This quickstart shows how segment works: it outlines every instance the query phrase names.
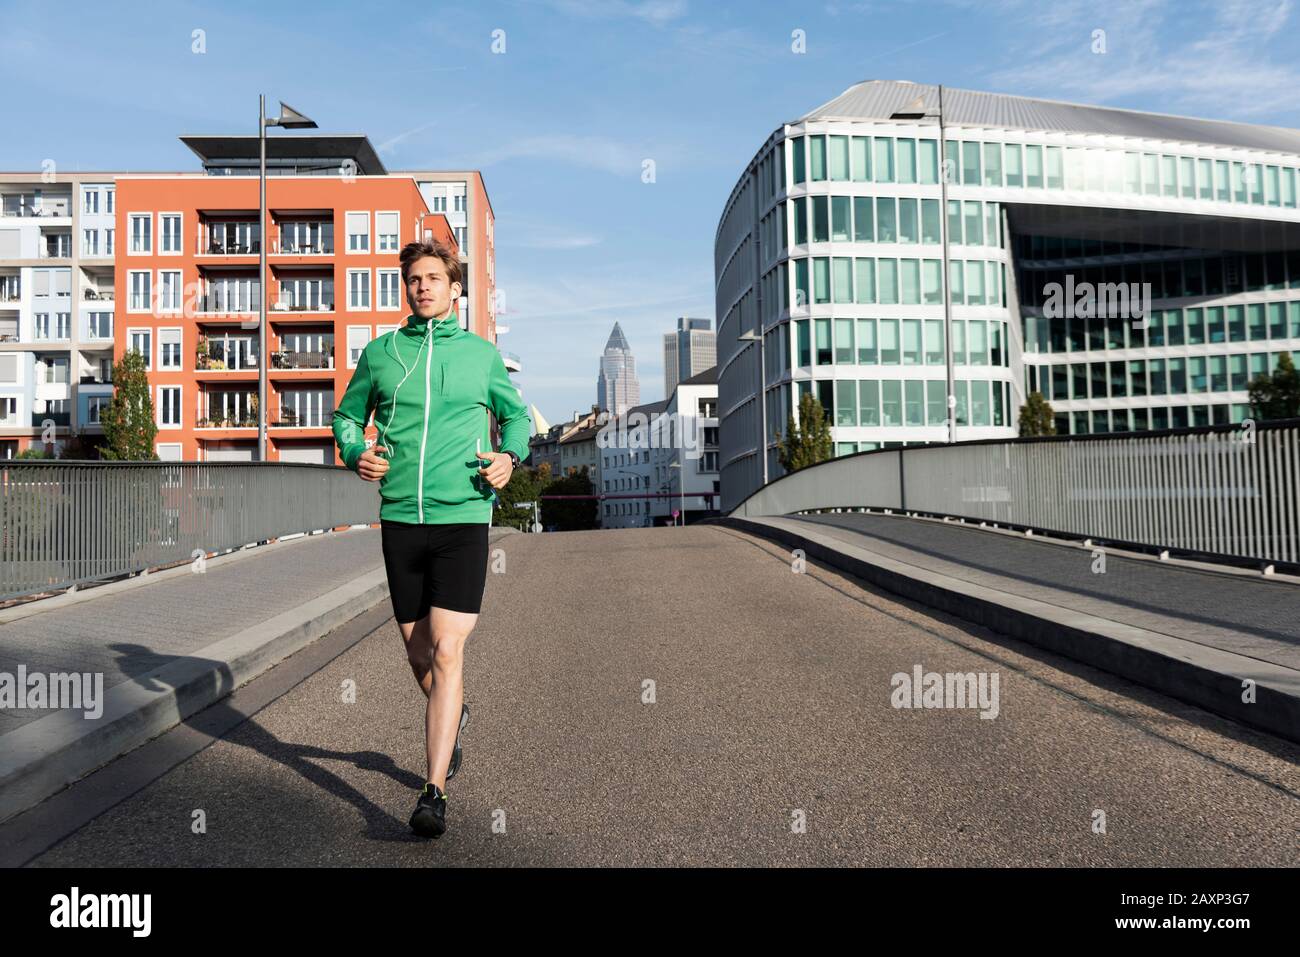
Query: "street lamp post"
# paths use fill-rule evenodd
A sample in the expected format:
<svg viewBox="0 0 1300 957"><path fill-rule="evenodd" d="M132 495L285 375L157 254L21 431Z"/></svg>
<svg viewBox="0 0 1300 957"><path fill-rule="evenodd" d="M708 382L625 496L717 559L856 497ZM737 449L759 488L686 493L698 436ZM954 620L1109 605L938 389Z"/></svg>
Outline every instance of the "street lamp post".
<svg viewBox="0 0 1300 957"><path fill-rule="evenodd" d="M766 405L765 363L764 356L764 338L762 334L750 331L736 337L741 341L755 341L759 344L760 389L759 395L761 430L760 452L762 463L763 486L768 484L767 428Z"/></svg>
<svg viewBox="0 0 1300 957"><path fill-rule="evenodd" d="M924 97L920 96L902 110L890 115L890 119L917 120L933 116L938 122L939 141L938 145L941 198L940 222L942 285L944 292L944 320L947 422L947 441L954 444L956 440L956 418L955 377L953 343L951 285L948 225L948 177L955 174L955 165L951 168L946 165L946 139L943 108L943 90L941 84L937 88L937 112L930 112L925 106Z"/></svg>
<svg viewBox="0 0 1300 957"><path fill-rule="evenodd" d="M266 129L272 125L287 129L317 128L317 124L281 101L279 118L267 120L265 113L265 95L259 94L259 193L260 199L259 240L259 302L258 461L267 461L267 414L268 402L267 357L268 333L266 316L267 284L267 238L269 234L267 227L266 152Z"/></svg>

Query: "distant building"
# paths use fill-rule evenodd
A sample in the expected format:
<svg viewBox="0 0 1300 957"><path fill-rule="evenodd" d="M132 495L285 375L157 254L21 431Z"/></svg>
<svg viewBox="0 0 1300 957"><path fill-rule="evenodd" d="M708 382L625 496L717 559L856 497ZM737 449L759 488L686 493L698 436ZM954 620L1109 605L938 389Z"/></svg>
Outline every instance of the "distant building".
<svg viewBox="0 0 1300 957"><path fill-rule="evenodd" d="M538 469L544 464L548 464L552 475L557 476L564 474L560 442L577 432L597 424L603 411L594 404L588 413L574 412L570 420L550 426L534 407L534 418L536 425L536 433L530 440L529 466Z"/></svg>
<svg viewBox="0 0 1300 957"><path fill-rule="evenodd" d="M682 378L689 378L702 372L716 364L716 335L711 329L711 319L679 317L677 330L664 335L664 355L665 397L669 396Z"/></svg>
<svg viewBox="0 0 1300 957"><path fill-rule="evenodd" d="M687 521L718 513L720 498L718 450L717 371L716 365L680 382L665 401L637 406L610 423L596 450L600 456L599 491L607 497L601 502L599 514L603 528L644 527L674 524L673 510L685 511Z"/></svg>
<svg viewBox="0 0 1300 957"><path fill-rule="evenodd" d="M599 469L596 478L598 491L607 497L602 501L598 513L602 528L648 527L654 524L653 494L652 485L656 467L662 465L669 450L648 447L658 419L665 413L670 400L666 399L657 402L635 406L619 417L610 419L603 441L598 438Z"/></svg>
<svg viewBox="0 0 1300 957"><path fill-rule="evenodd" d="M639 380L636 375L634 358L627 340L618 322L616 322L604 350L601 360L597 383L597 404L615 415L619 415L640 402Z"/></svg>

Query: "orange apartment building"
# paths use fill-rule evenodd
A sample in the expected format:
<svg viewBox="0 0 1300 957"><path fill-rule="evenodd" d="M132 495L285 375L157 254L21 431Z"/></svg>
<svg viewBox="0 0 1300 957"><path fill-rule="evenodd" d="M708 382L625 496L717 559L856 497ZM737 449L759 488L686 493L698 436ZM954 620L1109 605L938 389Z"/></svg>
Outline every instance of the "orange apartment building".
<svg viewBox="0 0 1300 957"><path fill-rule="evenodd" d="M431 211L413 174L387 174L363 136L268 137L267 219L258 225L257 137L183 137L204 161L205 173L121 175L117 176L115 283L118 293L114 339L115 359L134 349L145 355L158 429L155 446L162 459L210 461L256 459L257 447L259 246L267 244L268 460L338 464L331 429L332 412L367 341L403 323L407 310L397 257L401 246L422 234L456 248L456 236L445 215ZM461 298L462 326L494 342L489 264L479 262L484 275L467 274L467 287L482 297L473 311ZM481 238L490 242L490 225Z"/></svg>

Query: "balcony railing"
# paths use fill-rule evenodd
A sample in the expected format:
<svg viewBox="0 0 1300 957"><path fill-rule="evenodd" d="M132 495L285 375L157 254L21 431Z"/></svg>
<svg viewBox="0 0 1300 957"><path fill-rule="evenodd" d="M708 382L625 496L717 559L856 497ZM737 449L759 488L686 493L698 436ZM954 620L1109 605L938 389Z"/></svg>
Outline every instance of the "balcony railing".
<svg viewBox="0 0 1300 957"><path fill-rule="evenodd" d="M270 255L333 255L335 248L332 239L327 239L313 242L309 241L299 241L283 238L279 240L272 240L269 250Z"/></svg>
<svg viewBox="0 0 1300 957"><path fill-rule="evenodd" d="M53 258L71 258L71 243L67 244L53 244L55 245L44 244L38 247L38 258L44 259Z"/></svg>
<svg viewBox="0 0 1300 957"><path fill-rule="evenodd" d="M33 197L27 196L20 205L13 205L6 203L0 211L0 216L16 218L40 218L69 217L71 207L69 202L45 202L40 206L33 205Z"/></svg>
<svg viewBox="0 0 1300 957"><path fill-rule="evenodd" d="M83 290L83 301L113 302L115 298L115 289L111 287L106 289L97 289L88 287Z"/></svg>
<svg viewBox="0 0 1300 957"><path fill-rule="evenodd" d="M317 300L282 298L274 300L269 307L272 312L334 312L334 303L332 295Z"/></svg>
<svg viewBox="0 0 1300 957"><path fill-rule="evenodd" d="M205 256L222 255L226 256L249 255L258 255L261 250L260 240L256 239L249 241L222 241L200 238L196 245L196 255Z"/></svg>
<svg viewBox="0 0 1300 957"><path fill-rule="evenodd" d="M326 351L279 351L271 353L271 369L334 369L333 349Z"/></svg>
<svg viewBox="0 0 1300 957"><path fill-rule="evenodd" d="M229 296L207 296L199 297L196 301L196 310L201 313L221 314L244 313L255 314L257 310L257 296L255 290L251 298L244 300Z"/></svg>
<svg viewBox="0 0 1300 957"><path fill-rule="evenodd" d="M257 419L255 414L231 414L219 410L206 414L200 413L196 419L196 428L257 428Z"/></svg>
<svg viewBox="0 0 1300 957"><path fill-rule="evenodd" d="M40 413L33 412L31 416L31 423L32 427L43 427L47 421L51 421L57 426L70 426L70 412L66 411L58 412L48 412Z"/></svg>
<svg viewBox="0 0 1300 957"><path fill-rule="evenodd" d="M282 409L277 419L268 423L268 427L321 428L330 427L332 423L333 411L309 414L301 417L293 409Z"/></svg>

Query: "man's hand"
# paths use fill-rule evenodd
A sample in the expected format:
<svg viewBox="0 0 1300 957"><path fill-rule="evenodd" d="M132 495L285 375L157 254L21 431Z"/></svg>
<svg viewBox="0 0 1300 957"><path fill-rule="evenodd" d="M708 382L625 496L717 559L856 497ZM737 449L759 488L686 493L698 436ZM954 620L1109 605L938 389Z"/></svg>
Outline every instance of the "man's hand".
<svg viewBox="0 0 1300 957"><path fill-rule="evenodd" d="M377 453L389 451L384 447L377 445L365 451L359 458L357 472L362 479L369 481L377 481L382 478L389 468L389 461Z"/></svg>
<svg viewBox="0 0 1300 957"><path fill-rule="evenodd" d="M501 489L508 483L513 471L513 461L508 454L501 452L480 453L476 453L480 459L490 459L490 464L479 468L478 472L486 478L495 489Z"/></svg>

